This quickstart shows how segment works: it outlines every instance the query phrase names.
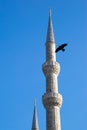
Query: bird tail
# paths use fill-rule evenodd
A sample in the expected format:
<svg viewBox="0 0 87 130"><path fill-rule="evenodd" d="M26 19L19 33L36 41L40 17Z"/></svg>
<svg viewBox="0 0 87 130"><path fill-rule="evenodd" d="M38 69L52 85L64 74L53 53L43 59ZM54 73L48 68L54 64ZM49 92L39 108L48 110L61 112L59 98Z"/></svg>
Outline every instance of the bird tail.
<svg viewBox="0 0 87 130"><path fill-rule="evenodd" d="M63 47L62 51L64 52L65 50Z"/></svg>

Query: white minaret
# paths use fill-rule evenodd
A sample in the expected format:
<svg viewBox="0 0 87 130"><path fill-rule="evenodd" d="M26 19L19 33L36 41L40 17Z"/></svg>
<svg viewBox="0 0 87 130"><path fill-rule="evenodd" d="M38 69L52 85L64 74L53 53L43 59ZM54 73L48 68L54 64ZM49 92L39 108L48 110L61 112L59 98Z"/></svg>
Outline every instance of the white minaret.
<svg viewBox="0 0 87 130"><path fill-rule="evenodd" d="M49 16L48 29L47 33L46 46L46 62L42 65L42 69L44 74L46 78L46 92L43 96L42 99L44 106L46 110L46 130L61 130L60 117L60 108L62 104L62 94L61 96L58 92L58 84L57 77L60 71L60 67L59 63L56 62L55 46L55 42L52 23L51 12L51 8L49 11Z"/></svg>

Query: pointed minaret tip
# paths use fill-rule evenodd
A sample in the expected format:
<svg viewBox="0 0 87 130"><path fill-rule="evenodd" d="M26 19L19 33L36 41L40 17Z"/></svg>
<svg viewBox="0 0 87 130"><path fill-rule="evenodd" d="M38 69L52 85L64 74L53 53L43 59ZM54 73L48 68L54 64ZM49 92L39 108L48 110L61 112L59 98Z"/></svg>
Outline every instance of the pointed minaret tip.
<svg viewBox="0 0 87 130"><path fill-rule="evenodd" d="M36 98L34 101L34 106L36 106Z"/></svg>
<svg viewBox="0 0 87 130"><path fill-rule="evenodd" d="M36 108L36 98L34 101L34 110L33 119L32 126L32 130L39 130L38 121L37 113Z"/></svg>
<svg viewBox="0 0 87 130"><path fill-rule="evenodd" d="M47 36L46 43L51 42L55 43L54 35L52 22L52 12L50 7L49 12L49 20L48 25Z"/></svg>
<svg viewBox="0 0 87 130"><path fill-rule="evenodd" d="M49 15L51 18L51 8L49 8Z"/></svg>

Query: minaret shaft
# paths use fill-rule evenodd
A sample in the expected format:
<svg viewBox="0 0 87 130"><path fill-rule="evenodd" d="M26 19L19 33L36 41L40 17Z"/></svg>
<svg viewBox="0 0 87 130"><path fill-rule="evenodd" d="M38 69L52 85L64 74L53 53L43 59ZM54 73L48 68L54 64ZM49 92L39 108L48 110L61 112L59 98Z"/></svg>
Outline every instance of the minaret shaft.
<svg viewBox="0 0 87 130"><path fill-rule="evenodd" d="M55 43L51 43L49 41L46 45L46 61L56 61L55 48Z"/></svg>
<svg viewBox="0 0 87 130"><path fill-rule="evenodd" d="M58 92L58 84L57 77L60 71L60 67L59 63L56 62L55 45L54 35L53 31L52 22L51 14L50 13L49 15L48 29L47 33L46 48L46 61L43 65L42 67L44 75L45 75L46 79L46 92L43 96L42 99L44 106L46 109L46 130L61 130L60 119L60 107L62 103L62 97ZM51 13L51 11L49 12Z"/></svg>
<svg viewBox="0 0 87 130"><path fill-rule="evenodd" d="M49 130L60 130L61 129L60 124L60 109L57 107L55 107L51 108L53 107L49 108L46 110L46 129Z"/></svg>
<svg viewBox="0 0 87 130"><path fill-rule="evenodd" d="M46 92L55 92L53 93L58 92L58 85L57 78L56 74L52 74L54 73L50 74L46 77Z"/></svg>

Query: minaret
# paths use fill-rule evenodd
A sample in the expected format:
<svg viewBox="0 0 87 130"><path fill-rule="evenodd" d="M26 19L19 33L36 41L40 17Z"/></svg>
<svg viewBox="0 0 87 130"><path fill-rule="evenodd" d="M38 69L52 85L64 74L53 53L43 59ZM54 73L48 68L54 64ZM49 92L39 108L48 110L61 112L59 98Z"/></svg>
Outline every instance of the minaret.
<svg viewBox="0 0 87 130"><path fill-rule="evenodd" d="M34 110L33 119L32 126L32 130L39 130L38 123L37 113L36 108L36 99L34 102Z"/></svg>
<svg viewBox="0 0 87 130"><path fill-rule="evenodd" d="M43 96L42 98L43 104L46 110L46 130L61 130L60 117L60 108L62 104L62 94L61 96L58 92L58 84L57 77L60 71L60 67L59 63L56 62L56 58L55 49L56 48L53 30L52 22L51 13L51 8L49 11L49 17L48 28L46 42L46 62L42 65L42 69L44 74L46 78L46 92Z"/></svg>

